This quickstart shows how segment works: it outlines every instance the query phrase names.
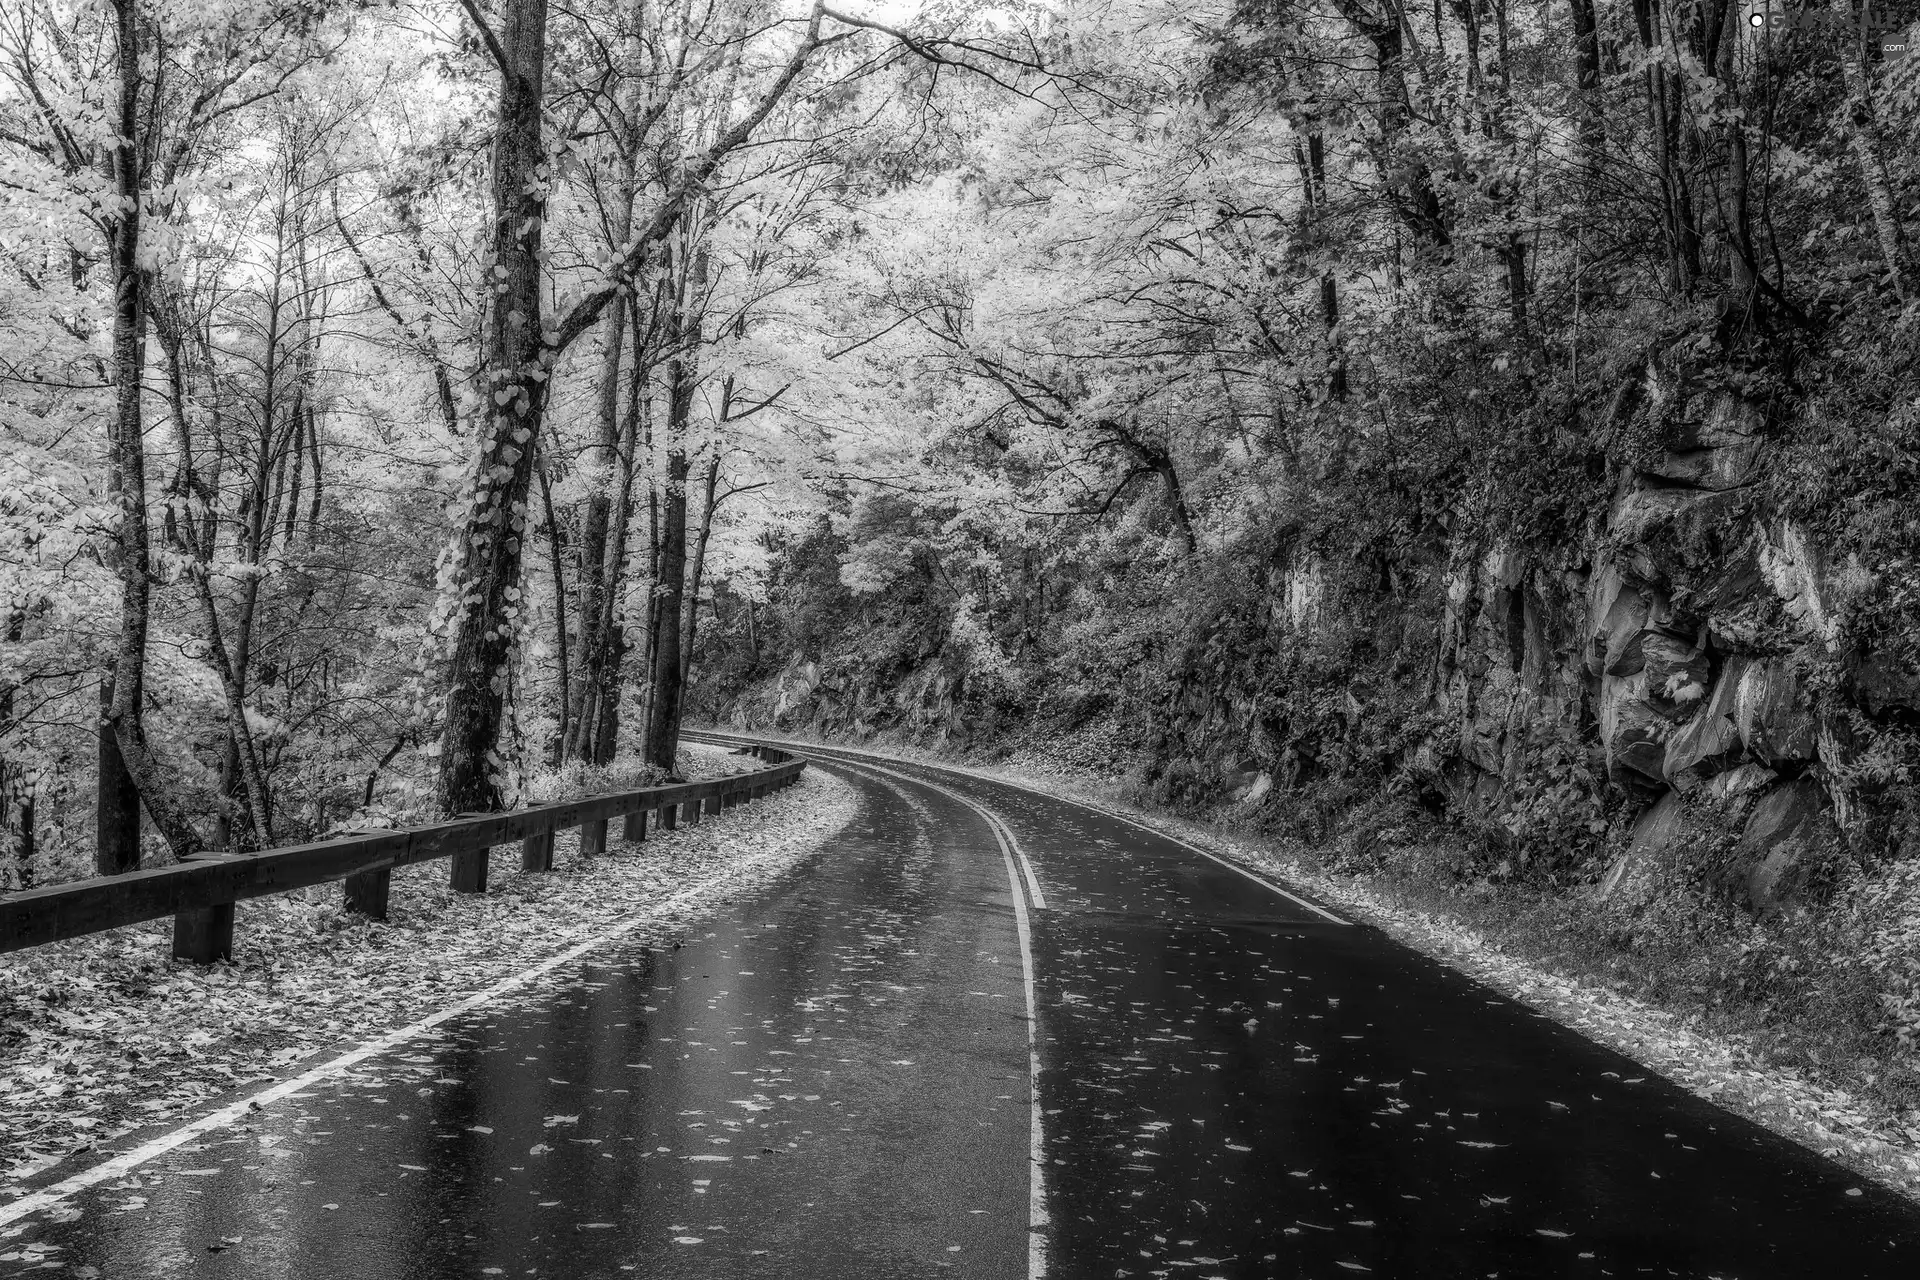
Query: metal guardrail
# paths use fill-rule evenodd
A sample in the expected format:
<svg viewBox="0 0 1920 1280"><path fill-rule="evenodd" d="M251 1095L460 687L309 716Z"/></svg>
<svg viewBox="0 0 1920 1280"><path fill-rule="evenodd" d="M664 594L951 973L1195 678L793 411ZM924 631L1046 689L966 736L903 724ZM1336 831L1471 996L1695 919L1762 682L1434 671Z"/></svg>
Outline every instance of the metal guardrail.
<svg viewBox="0 0 1920 1280"><path fill-rule="evenodd" d="M169 866L0 895L0 952L8 952L169 916L174 918L173 955L205 964L231 957L235 902L343 880L348 911L385 920L392 869L450 857L450 886L458 892L485 892L491 848L519 841L524 871L551 871L555 833L578 826L585 858L605 853L608 821L623 817L623 839L644 840L649 812L657 814L659 829L675 829L678 817L695 824L701 817L787 787L798 778L806 762L776 748L756 743L751 752L772 767L718 779L645 788L493 814L469 815L426 826L356 832L309 843L246 854L206 853Z"/></svg>

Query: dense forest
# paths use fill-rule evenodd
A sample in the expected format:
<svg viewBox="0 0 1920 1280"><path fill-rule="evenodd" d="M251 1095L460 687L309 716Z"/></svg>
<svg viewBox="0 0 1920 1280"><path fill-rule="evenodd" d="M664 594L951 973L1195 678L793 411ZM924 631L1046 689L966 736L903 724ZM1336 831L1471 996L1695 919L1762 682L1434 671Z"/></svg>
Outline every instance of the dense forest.
<svg viewBox="0 0 1920 1280"><path fill-rule="evenodd" d="M1410 830L1445 832L1447 874L1460 885L1577 888L1630 913L1674 890L1752 920L1841 903L1878 939L1868 992L1904 1041L1920 1031L1920 950L1893 923L1920 918L1920 302L1920 57L1904 55L1909 9L1700 1L1098 0L807 5L798 0L13 1L0 8L0 889L443 813L510 808L544 785L672 766L683 720L863 738L885 732L988 755L1035 743L1167 805L1337 842L1357 865L1390 861Z"/></svg>

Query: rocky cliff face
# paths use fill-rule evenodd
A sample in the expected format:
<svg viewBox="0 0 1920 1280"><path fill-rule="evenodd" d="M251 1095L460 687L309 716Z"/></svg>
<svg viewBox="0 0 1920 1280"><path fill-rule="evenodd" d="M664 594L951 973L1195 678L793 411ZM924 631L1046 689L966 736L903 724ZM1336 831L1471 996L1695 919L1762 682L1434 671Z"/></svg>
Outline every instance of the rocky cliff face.
<svg viewBox="0 0 1920 1280"><path fill-rule="evenodd" d="M1432 769L1456 803L1496 810L1535 766L1527 746L1545 730L1590 744L1608 786L1643 808L1600 888L1609 897L1632 900L1661 865L1707 852L1704 872L1757 911L1772 911L1816 894L1845 854L1859 785L1860 731L1920 709L1920 675L1850 639L1849 610L1876 585L1856 558L1825 549L1805 527L1770 515L1753 488L1766 443L1762 412L1725 390L1687 393L1656 368L1617 395L1612 413L1635 424L1648 446L1621 475L1604 519L1582 549L1495 545L1449 567L1434 696L1459 727L1459 752Z"/></svg>

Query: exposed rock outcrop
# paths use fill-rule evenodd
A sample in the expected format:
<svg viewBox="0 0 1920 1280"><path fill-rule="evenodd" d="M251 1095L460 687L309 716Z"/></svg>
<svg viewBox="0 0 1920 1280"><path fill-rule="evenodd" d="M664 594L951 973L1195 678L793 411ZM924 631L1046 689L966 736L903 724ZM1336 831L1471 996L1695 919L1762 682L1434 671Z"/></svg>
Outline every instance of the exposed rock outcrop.
<svg viewBox="0 0 1920 1280"><path fill-rule="evenodd" d="M1824 791L1812 778L1802 778L1768 793L1754 807L1723 877L1726 888L1758 912L1775 912L1804 900L1820 883L1841 844L1841 833L1829 814Z"/></svg>
<svg viewBox="0 0 1920 1280"><path fill-rule="evenodd" d="M1873 584L1855 560L1835 561L1805 528L1756 516L1745 490L1757 477L1766 444L1761 411L1727 392L1646 394L1637 408L1658 446L1621 477L1590 562L1555 575L1544 560L1501 545L1460 566L1447 591L1440 699L1460 716L1459 759L1506 790L1517 788L1529 764L1524 747L1545 721L1597 736L1605 781L1643 805L1626 850L1610 863L1601 893L1616 899L1687 840L1689 796L1697 798L1706 827L1746 823L1721 884L1757 911L1775 911L1804 895L1843 838L1817 762L1846 749L1844 727L1815 700L1807 674L1835 661L1848 609ZM1888 658L1859 660L1852 678L1859 705L1873 715L1910 713L1920 702L1920 671ZM1454 778L1449 793L1487 793L1473 778ZM1512 613L1522 597L1537 615L1517 625ZM1572 637L1562 652L1550 641L1554 634Z"/></svg>

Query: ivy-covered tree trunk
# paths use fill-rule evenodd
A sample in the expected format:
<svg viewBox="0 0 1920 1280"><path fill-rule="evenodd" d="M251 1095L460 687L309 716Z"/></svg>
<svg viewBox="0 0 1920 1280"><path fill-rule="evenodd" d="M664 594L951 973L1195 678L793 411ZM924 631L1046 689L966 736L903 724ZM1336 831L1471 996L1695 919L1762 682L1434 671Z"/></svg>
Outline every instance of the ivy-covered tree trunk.
<svg viewBox="0 0 1920 1280"><path fill-rule="evenodd" d="M523 538L531 532L527 509L535 452L555 349L545 341L541 289L541 246L548 180L541 128L547 0L505 0L501 33L493 46L502 71L493 156L493 221L486 275L491 287L483 353L478 464L462 541L457 618L440 765L444 801L450 813L489 811L503 807L504 760L498 755L514 641L518 628Z"/></svg>

